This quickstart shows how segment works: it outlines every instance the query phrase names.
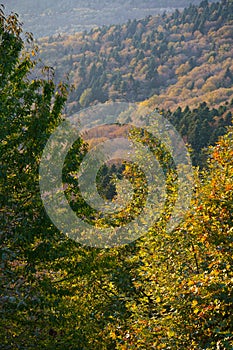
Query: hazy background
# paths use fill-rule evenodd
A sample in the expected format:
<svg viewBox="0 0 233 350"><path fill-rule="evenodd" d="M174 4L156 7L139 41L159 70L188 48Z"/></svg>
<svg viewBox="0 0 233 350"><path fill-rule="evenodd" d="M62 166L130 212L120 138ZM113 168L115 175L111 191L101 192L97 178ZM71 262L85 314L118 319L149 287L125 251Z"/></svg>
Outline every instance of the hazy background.
<svg viewBox="0 0 233 350"><path fill-rule="evenodd" d="M153 15L174 10L174 8L183 8L189 6L190 3L197 4L201 2L200 0L119 0L117 1L111 0L26 0L2 0L1 2L5 7L7 13L12 11L18 13L26 31L33 32L35 38L46 36L56 35L64 33L73 33L78 31L89 30L94 27L103 25L118 24L124 23L129 19L142 18L148 15Z"/></svg>

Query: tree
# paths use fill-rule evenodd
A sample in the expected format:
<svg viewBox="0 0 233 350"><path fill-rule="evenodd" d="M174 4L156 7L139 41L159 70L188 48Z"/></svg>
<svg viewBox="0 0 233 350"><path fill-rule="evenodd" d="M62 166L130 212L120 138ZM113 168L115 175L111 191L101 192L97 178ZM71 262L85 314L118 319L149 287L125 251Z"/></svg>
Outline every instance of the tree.
<svg viewBox="0 0 233 350"><path fill-rule="evenodd" d="M1 8L0 19L0 35L1 39L0 48L0 95L1 141L0 145L1 159L0 166L1 208L1 266L3 273L0 302L2 310L0 338L2 349L16 349L20 347L30 349L34 347L44 348L50 348L50 342L54 344L54 338L57 333L51 321L51 303L55 303L55 298L51 298L51 283L52 275L51 271L46 274L49 268L49 264L57 258L67 254L67 241L63 239L46 214L40 197L39 184L39 163L45 145L54 128L62 121L62 110L67 97L68 87L65 83L55 86L51 74L51 69L45 68L46 78L31 80L32 73L36 63L33 57L35 49L30 52L25 50L25 44L22 38L22 28L16 15L12 14L7 18ZM26 35L28 43L32 41L30 34ZM58 269L53 265L54 273Z"/></svg>
<svg viewBox="0 0 233 350"><path fill-rule="evenodd" d="M93 100L93 93L92 88L88 88L84 90L80 97L79 102L82 107L87 107Z"/></svg>
<svg viewBox="0 0 233 350"><path fill-rule="evenodd" d="M209 150L209 165L206 171L196 174L195 193L189 210L183 222L171 233L167 233L162 219L152 231L136 243L135 253L127 258L135 263L130 271L136 293L128 300L127 307L131 315L126 321L124 326L118 325L117 330L112 330L113 336L116 341L116 349L124 349L153 348L160 349L171 348L176 350L197 349L231 349L233 345L232 308L232 255L233 193L232 188L233 166L233 140L231 127L226 135L220 138L217 144Z"/></svg>

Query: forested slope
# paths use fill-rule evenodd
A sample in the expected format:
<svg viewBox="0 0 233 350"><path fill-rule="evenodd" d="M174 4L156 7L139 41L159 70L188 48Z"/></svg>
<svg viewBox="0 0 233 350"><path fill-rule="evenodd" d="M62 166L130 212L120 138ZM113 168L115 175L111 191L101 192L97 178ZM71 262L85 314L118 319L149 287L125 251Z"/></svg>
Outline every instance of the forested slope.
<svg viewBox="0 0 233 350"><path fill-rule="evenodd" d="M40 40L40 55L44 63L53 66L56 70L56 78L60 79L69 72L71 82L75 84L75 89L70 98L69 105L71 113L96 101L116 100L141 101L151 97L148 103L166 109L175 109L179 105L184 108L187 104L192 108L204 101L214 106L218 106L222 102L229 101L232 97L233 70L232 59L233 21L232 23L233 4L231 0L210 4L206 1L202 1L199 7L192 5L182 12L176 11L174 13L156 17L149 16L141 20L129 20L127 24L109 26L93 29L89 32L79 33L72 36L48 37Z"/></svg>
<svg viewBox="0 0 233 350"><path fill-rule="evenodd" d="M142 101L140 105L159 110L174 124L185 140L194 149L192 159L195 165L203 165L205 157L202 149L216 142L218 137L226 132L226 126L230 125L232 113L233 81L232 45L233 41L233 1L223 1L219 3L209 3L203 0L199 6L191 5L183 11L156 17L149 16L142 20L129 21L125 24L94 29L90 32L78 33L73 36L48 37L40 40L40 54L42 61L55 67L55 78L58 82L68 72L70 81L76 86L71 94L66 109L66 113L71 114L82 108L98 102L112 101Z"/></svg>

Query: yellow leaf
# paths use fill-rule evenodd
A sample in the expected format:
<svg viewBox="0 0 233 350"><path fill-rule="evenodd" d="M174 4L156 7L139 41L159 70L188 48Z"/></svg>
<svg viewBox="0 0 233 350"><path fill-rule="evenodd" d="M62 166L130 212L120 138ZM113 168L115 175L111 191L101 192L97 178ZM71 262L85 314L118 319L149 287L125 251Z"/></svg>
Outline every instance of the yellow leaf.
<svg viewBox="0 0 233 350"><path fill-rule="evenodd" d="M198 304L197 300L193 300L192 303L192 307L194 307Z"/></svg>
<svg viewBox="0 0 233 350"><path fill-rule="evenodd" d="M114 340L116 339L116 336L115 332L111 331L110 333L110 337Z"/></svg>
<svg viewBox="0 0 233 350"><path fill-rule="evenodd" d="M195 283L193 281L189 281L188 284L188 286L191 286Z"/></svg>
<svg viewBox="0 0 233 350"><path fill-rule="evenodd" d="M175 332L173 331L168 331L167 333L169 338L172 337L176 336L175 335Z"/></svg>

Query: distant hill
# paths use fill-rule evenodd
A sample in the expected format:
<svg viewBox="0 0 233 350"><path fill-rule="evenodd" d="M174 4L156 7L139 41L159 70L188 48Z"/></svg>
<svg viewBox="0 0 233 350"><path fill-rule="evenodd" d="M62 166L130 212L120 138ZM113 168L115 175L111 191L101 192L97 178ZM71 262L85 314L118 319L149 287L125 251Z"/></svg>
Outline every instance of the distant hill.
<svg viewBox="0 0 233 350"><path fill-rule="evenodd" d="M149 99L146 104L160 108L175 110L178 106L195 108L200 103L204 101L214 107L226 101L230 101L233 94L233 2L229 0L210 4L203 0L199 6L191 5L183 11L176 11L171 14L166 14L159 16L149 16L140 20L129 20L126 24L109 26L93 29L89 32L78 33L74 35L62 35L44 38L39 41L40 55L43 62L56 68L56 80L64 79L65 74L69 73L71 82L75 84L75 89L70 97L69 106L69 111L74 112L93 103L111 100L142 101Z"/></svg>
<svg viewBox="0 0 233 350"><path fill-rule="evenodd" d="M55 67L55 77L57 81L63 79L65 75L69 73L70 82L75 84L75 88L71 94L66 111L68 115L90 105L111 100L118 101L140 102L141 108L157 109L169 119L183 137L193 148L192 160L195 165L205 165L205 155L204 148L216 142L219 135L226 133L226 126L231 124L233 111L233 1L229 0L218 3L210 3L203 1L197 6L191 5L183 11L177 10L170 14L164 14L160 16L148 16L139 20L128 20L124 25L112 25L93 29L89 32L77 33L73 35L63 35L47 37L39 40L40 55L44 63ZM89 143L96 144L99 138L104 139L104 130L98 132L98 137L94 135L89 136Z"/></svg>
<svg viewBox="0 0 233 350"><path fill-rule="evenodd" d="M117 24L121 24L125 22L129 19L142 18L148 15L153 15L177 8L183 8L191 3L196 4L200 3L200 0L146 0L142 1L136 0L119 0L117 1L109 0L42 0L38 1L26 0L4 0L0 1L6 6L7 13L11 11L16 12L20 15L20 19L24 22L26 30L34 33L35 37L39 37L63 33L74 33L78 31L89 30L94 27L104 25Z"/></svg>

